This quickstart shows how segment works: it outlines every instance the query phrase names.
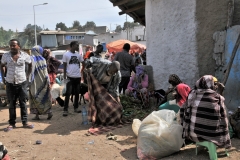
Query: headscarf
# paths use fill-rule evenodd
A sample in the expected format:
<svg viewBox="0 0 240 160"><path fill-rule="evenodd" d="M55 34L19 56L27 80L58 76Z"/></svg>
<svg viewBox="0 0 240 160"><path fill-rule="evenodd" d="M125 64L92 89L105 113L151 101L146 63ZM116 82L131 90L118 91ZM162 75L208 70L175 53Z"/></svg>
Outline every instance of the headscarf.
<svg viewBox="0 0 240 160"><path fill-rule="evenodd" d="M183 83L179 83L181 84L177 85L176 90L177 88L177 91L181 97L179 97L179 99L177 101L178 105L181 107L185 102L191 89L190 88L189 86Z"/></svg>
<svg viewBox="0 0 240 160"><path fill-rule="evenodd" d="M50 50L48 49L44 49L42 56L47 60L50 56ZM45 53L46 53L46 54L45 55Z"/></svg>
<svg viewBox="0 0 240 160"><path fill-rule="evenodd" d="M214 89L214 83L213 76L211 75L204 75L204 76L200 78L200 79L196 81L195 86L195 87L191 92L189 95L188 99L188 103L189 105L193 104L196 99L199 98L201 99L201 97L197 97L197 94L201 92L201 94L204 94L206 92L212 92L210 93L216 92L212 89Z"/></svg>
<svg viewBox="0 0 240 160"><path fill-rule="evenodd" d="M202 77L196 82L195 87L198 89L212 89L213 91L214 87L214 77L211 75L206 75Z"/></svg>
<svg viewBox="0 0 240 160"><path fill-rule="evenodd" d="M145 70L144 70L143 66L136 66L135 70L136 68L136 72L133 84L133 88L138 89L138 84L141 83L141 82L143 78L142 76L145 74Z"/></svg>
<svg viewBox="0 0 240 160"><path fill-rule="evenodd" d="M46 62L44 58L42 57L43 49L41 46L35 45L37 46L34 46L31 50L32 66L33 64L32 69L32 75L31 80L32 82L35 78L35 75L39 73L39 72L44 73L44 71L46 68Z"/></svg>
<svg viewBox="0 0 240 160"><path fill-rule="evenodd" d="M139 76L144 74L145 72L144 67L142 66L137 66L135 67L136 71L136 76Z"/></svg>
<svg viewBox="0 0 240 160"><path fill-rule="evenodd" d="M31 54L34 55L40 54L41 56L43 53L43 48L41 46L37 45L33 47L31 51Z"/></svg>
<svg viewBox="0 0 240 160"><path fill-rule="evenodd" d="M113 67L119 71L120 69L120 63L117 61L113 61L111 64L111 66L115 66Z"/></svg>
<svg viewBox="0 0 240 160"><path fill-rule="evenodd" d="M183 82L181 80L176 74L171 74L169 77L169 83L173 83L177 85Z"/></svg>
<svg viewBox="0 0 240 160"><path fill-rule="evenodd" d="M136 72L133 83L133 88L136 89L140 89L139 87L139 83L140 85L144 77L145 71L143 66L139 65L135 67ZM134 93L134 97L136 98L136 93Z"/></svg>
<svg viewBox="0 0 240 160"><path fill-rule="evenodd" d="M60 66L61 62L55 58L51 56L50 55L50 50L48 49L44 49L43 53L47 53L45 54L47 55L43 54L44 59L45 58L47 65L47 69L48 73L53 73L57 74L59 66Z"/></svg>
<svg viewBox="0 0 240 160"><path fill-rule="evenodd" d="M215 77L213 77L213 81L216 82L218 82L218 79Z"/></svg>

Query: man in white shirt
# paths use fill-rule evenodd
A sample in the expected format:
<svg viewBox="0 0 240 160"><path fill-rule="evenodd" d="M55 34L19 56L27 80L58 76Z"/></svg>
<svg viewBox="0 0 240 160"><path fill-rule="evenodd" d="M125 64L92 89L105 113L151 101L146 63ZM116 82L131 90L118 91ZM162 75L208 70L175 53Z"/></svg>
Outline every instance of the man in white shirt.
<svg viewBox="0 0 240 160"><path fill-rule="evenodd" d="M78 53L79 48L79 44L77 41L73 41L70 43L70 47L71 49L63 55L63 59L62 59L64 67L64 79L66 79L66 77L70 80L67 84L67 88L65 96L64 109L63 116L68 116L69 100L70 95L73 93L74 95L74 102L73 104L74 108L74 112L79 113L82 111L78 110L80 111L77 110L79 105L78 103L79 97L80 83L81 79L80 66L80 62L81 64L84 60L82 56Z"/></svg>
<svg viewBox="0 0 240 160"><path fill-rule="evenodd" d="M20 48L20 43L17 39L13 39L9 41L10 51L6 53L3 54L1 61L1 68L2 80L5 85L6 83L6 90L7 96L9 103L9 126L3 130L8 131L9 131L17 126L15 126L16 120L16 103L19 99L19 103L21 112L21 117L22 123L24 128L33 128L33 124L28 124L28 120L27 118L28 116L26 102L28 99L27 87L28 85L27 79L28 79L32 69L32 62L30 56L26 53L21 51ZM28 67L27 74L25 70L25 65L26 63ZM6 78L5 76L6 73Z"/></svg>

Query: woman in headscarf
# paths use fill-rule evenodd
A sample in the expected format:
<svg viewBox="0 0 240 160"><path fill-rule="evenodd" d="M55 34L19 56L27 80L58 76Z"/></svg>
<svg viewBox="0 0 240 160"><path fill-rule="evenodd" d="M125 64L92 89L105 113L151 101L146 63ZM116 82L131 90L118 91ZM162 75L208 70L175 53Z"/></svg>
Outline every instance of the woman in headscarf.
<svg viewBox="0 0 240 160"><path fill-rule="evenodd" d="M45 58L47 66L47 69L50 81L50 86L52 86L56 81L55 82L56 78L56 74L57 76L58 69L61 63L60 61L50 55L50 50L48 49L44 49L42 57L43 56Z"/></svg>
<svg viewBox="0 0 240 160"><path fill-rule="evenodd" d="M126 95L133 96L135 98L143 98L143 99L145 103L148 102L148 76L145 71L143 66L139 65L140 66L136 66L136 73L135 75L131 77L126 90L125 93Z"/></svg>
<svg viewBox="0 0 240 160"><path fill-rule="evenodd" d="M30 106L30 110L31 114L35 114L36 116L32 119L35 120L40 120L39 115L49 114L48 115L47 119L49 120L53 117L51 109L52 105L51 103L50 88L50 82L48 74L46 60L42 57L43 49L42 47L38 46L34 46L31 51L32 66L32 70L30 82L31 84L29 90Z"/></svg>
<svg viewBox="0 0 240 160"><path fill-rule="evenodd" d="M182 106L185 102L187 98L190 91L191 91L190 87L187 84L181 83L177 85L175 91L176 91L176 95L175 98L177 99L171 100L159 106L159 110L166 109L173 110L177 113Z"/></svg>
<svg viewBox="0 0 240 160"><path fill-rule="evenodd" d="M182 106L185 102L188 96L190 91L191 91L191 89L187 84L181 83L179 85L178 84L176 88L177 92L176 101L179 107L181 108Z"/></svg>
<svg viewBox="0 0 240 160"><path fill-rule="evenodd" d="M216 89L214 84L214 80L212 75L205 75L199 79L196 83L195 88L190 92L188 97L186 101L182 107L180 111L181 123L183 126L183 137L191 140L195 142L208 141L212 142L218 146L218 147L229 148L231 147L231 144L228 127L228 121L226 112L226 108L224 102L225 98L215 91Z"/></svg>
<svg viewBox="0 0 240 160"><path fill-rule="evenodd" d="M143 65L141 56L140 56L138 52L135 52L133 59L135 67L141 64L142 65Z"/></svg>
<svg viewBox="0 0 240 160"><path fill-rule="evenodd" d="M62 108L64 105L64 101L60 96L60 86L56 83L56 79L58 71L58 69L61 63L60 61L50 55L50 50L48 49L44 49L43 53L43 57L44 57L46 61L48 74L50 82L51 92L50 90L52 103L56 102L55 101L55 99Z"/></svg>

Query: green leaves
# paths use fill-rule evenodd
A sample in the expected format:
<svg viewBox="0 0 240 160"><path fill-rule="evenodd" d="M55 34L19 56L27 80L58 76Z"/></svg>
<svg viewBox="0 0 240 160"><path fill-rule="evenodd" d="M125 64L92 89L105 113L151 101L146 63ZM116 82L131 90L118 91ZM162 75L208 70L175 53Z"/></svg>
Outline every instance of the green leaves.
<svg viewBox="0 0 240 160"><path fill-rule="evenodd" d="M0 46L2 47L10 45L8 44L10 39L14 38L14 32L11 30L6 31L8 30L4 30L4 28L2 27L0 27Z"/></svg>

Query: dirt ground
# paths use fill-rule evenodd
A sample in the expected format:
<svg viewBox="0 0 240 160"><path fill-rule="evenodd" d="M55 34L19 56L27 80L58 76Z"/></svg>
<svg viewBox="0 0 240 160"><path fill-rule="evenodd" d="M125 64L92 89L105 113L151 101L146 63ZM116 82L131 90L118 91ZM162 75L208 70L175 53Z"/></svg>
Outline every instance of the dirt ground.
<svg viewBox="0 0 240 160"><path fill-rule="evenodd" d="M11 159L18 160L77 160L101 160L103 159L110 160L114 159L119 160L125 159L130 160L137 160L136 145L137 139L132 130L131 125L127 125L121 128L118 128L112 131L117 137L116 141L106 139L106 133L97 136L93 135L87 136L86 134L91 125L82 125L81 114L73 112L73 108L69 109L70 114L66 117L62 117L62 108L57 105L53 106L53 118L50 120L46 120L47 116L40 116L41 120L39 121L35 121L31 120L35 115L29 115L29 123L32 123L36 126L32 129L27 129L23 128L20 119L19 107L17 110L17 119L16 128L8 132L4 132L4 128L8 126L8 107L0 107L0 140L8 149ZM188 145L187 147L183 148L178 152L168 157L163 158L163 160L185 160L196 159L201 160L209 159L208 152L204 150L200 150L197 156L195 154L195 145ZM240 140L235 137L232 141L232 147L229 151L230 157L225 157L223 149L218 149L218 156L220 160L236 159L240 159ZM37 145L36 141L41 139L42 144Z"/></svg>

